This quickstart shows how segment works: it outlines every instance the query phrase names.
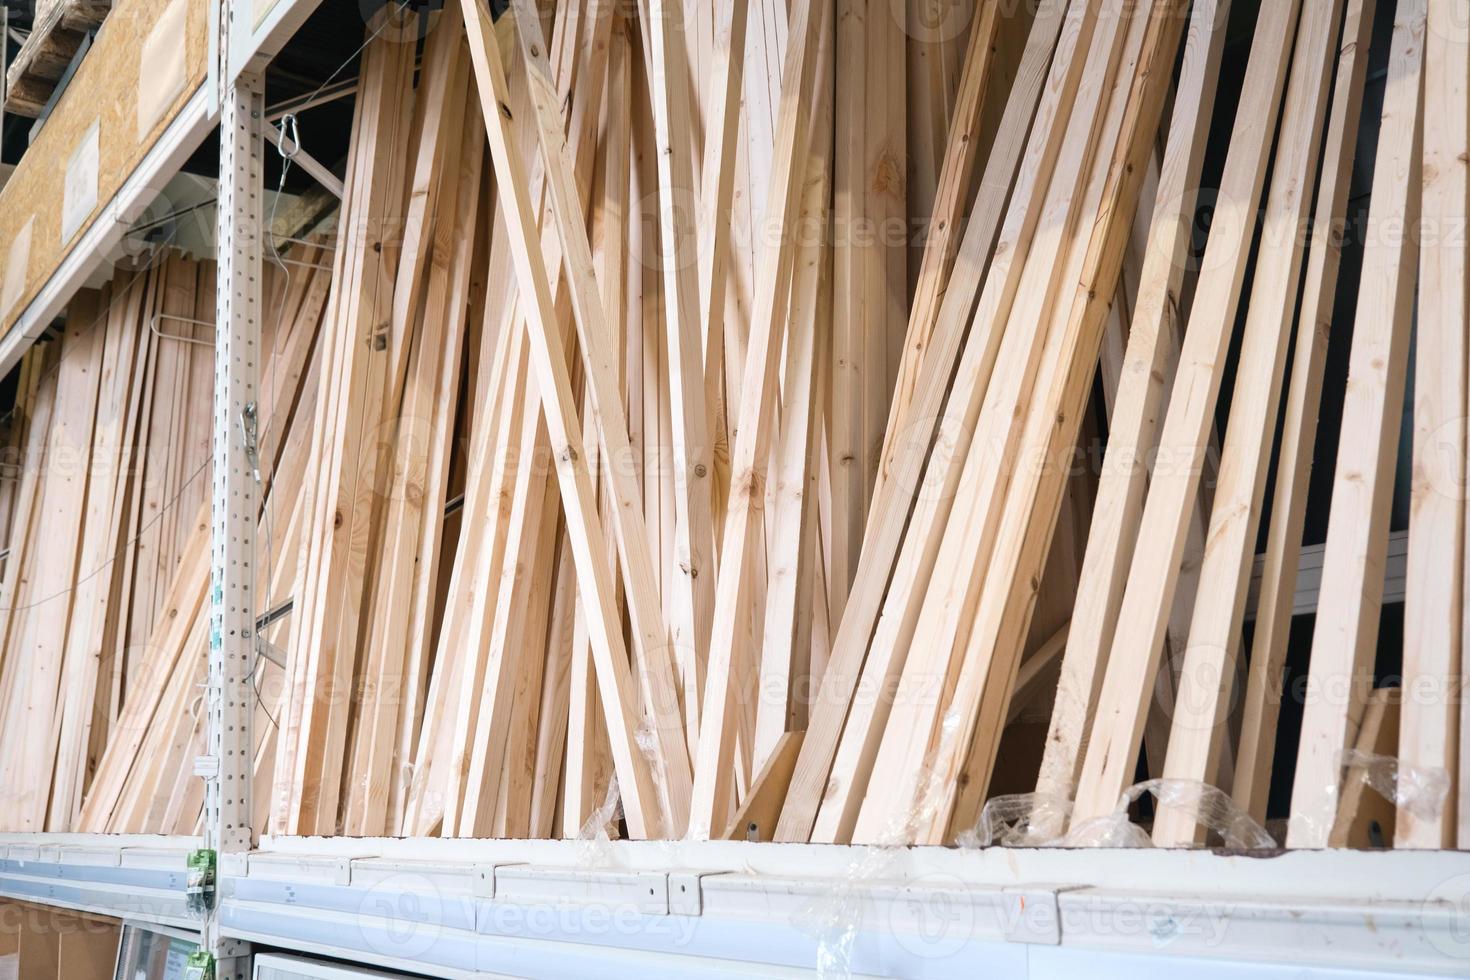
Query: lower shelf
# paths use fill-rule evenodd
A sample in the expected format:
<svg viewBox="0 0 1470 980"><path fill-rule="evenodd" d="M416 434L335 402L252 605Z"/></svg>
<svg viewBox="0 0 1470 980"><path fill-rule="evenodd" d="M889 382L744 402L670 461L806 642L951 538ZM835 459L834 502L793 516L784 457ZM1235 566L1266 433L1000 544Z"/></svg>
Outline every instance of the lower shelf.
<svg viewBox="0 0 1470 980"><path fill-rule="evenodd" d="M825 962L835 975L923 977L1121 977L1159 966L1159 956L1190 977L1289 977L1311 966L1322 976L1462 975L1470 970L1470 854L1430 852L1284 852L1265 857L1196 851L878 849L741 843L380 840L276 838L251 853L220 858L221 932L262 946L447 977L492 973L525 976L596 975L602 978L668 976L800 975ZM179 927L192 924L184 904L185 856L199 842L188 838L104 838L70 835L0 836L0 895Z"/></svg>
<svg viewBox="0 0 1470 980"><path fill-rule="evenodd" d="M197 929L198 923L186 906L187 855L202 844L196 839L141 836L59 835L4 835L0 840L0 897L185 929Z"/></svg>

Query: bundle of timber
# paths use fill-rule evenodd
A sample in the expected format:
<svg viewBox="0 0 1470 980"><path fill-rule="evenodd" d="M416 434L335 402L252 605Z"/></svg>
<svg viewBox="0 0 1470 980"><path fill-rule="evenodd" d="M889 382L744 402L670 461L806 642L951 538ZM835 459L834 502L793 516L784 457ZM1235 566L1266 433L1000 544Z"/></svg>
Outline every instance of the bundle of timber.
<svg viewBox="0 0 1470 980"><path fill-rule="evenodd" d="M12 830L193 830L203 796L189 760L200 752L188 737L201 723L197 688L204 671L203 603L208 583L210 461L212 428L214 267L164 252L149 267L125 274L99 293L82 293L71 303L62 337L33 348L21 363L15 409L7 424L7 471L0 495L9 542L0 589L0 737L6 746L0 825ZM263 448L280 442L271 419L289 419L320 318L328 276L306 271L281 298L285 277L272 277L282 331L268 318L266 333L291 351L270 363L264 389L276 413L264 416ZM159 768L169 782L153 798L128 800L137 812L102 804L99 788L129 771L111 760L146 736L142 761ZM174 698L168 715L153 715L161 686Z"/></svg>
<svg viewBox="0 0 1470 980"><path fill-rule="evenodd" d="M1465 238L1469 69L1462 0L977 0L973 16L937 23L925 2L648 0L637 5L513 1L494 21L484 0L424 13L391 3L368 24L331 276L268 263L280 322L266 327L259 611L268 616L256 714L256 827L283 834L636 837L882 843L1263 844L1267 818L1286 818L1288 846L1470 847L1470 717L1462 719L1468 366ZM92 499L131 515L135 493L112 478L79 496L89 519L59 553L15 551L6 567L8 632L55 631L65 661L6 645L3 738L38 703L60 726L32 760L7 762L30 787L44 751L73 786L107 737L86 798L49 792L90 830L175 830L197 821L208 533L171 524L171 575L74 578L112 629L145 646L138 681L57 687L72 663L66 625L23 619L25 598L48 590L16 561L91 568ZM29 413L6 430L14 444L63 440L83 419L46 420L46 347L32 353L21 382ZM0 520L22 550L46 525L25 485L0 487ZM1390 539L1407 524L1402 627L1383 611ZM1395 469L1406 402L1407 517L1394 524ZM1298 580L1320 565L1312 607L1301 609Z"/></svg>
<svg viewBox="0 0 1470 980"><path fill-rule="evenodd" d="M112 8L113 0L35 0L30 32L6 70L4 112L35 118L40 116L90 33L98 29Z"/></svg>

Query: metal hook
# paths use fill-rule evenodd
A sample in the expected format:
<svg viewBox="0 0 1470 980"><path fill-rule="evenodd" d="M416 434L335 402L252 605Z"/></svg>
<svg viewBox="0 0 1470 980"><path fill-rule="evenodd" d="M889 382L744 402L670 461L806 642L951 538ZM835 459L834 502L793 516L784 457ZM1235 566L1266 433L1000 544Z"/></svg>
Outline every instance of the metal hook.
<svg viewBox="0 0 1470 980"><path fill-rule="evenodd" d="M159 328L160 321L166 319L178 322L210 327L212 330L216 326L214 322L195 319L163 313L157 313L149 320L149 328L151 333L158 338L210 347L214 346L214 340L205 340L165 333Z"/></svg>
<svg viewBox="0 0 1470 980"><path fill-rule="evenodd" d="M285 160L293 160L299 152L301 146L296 112L289 112L282 116L275 128L277 136L276 143L277 149L281 157ZM289 150L286 144L289 140Z"/></svg>

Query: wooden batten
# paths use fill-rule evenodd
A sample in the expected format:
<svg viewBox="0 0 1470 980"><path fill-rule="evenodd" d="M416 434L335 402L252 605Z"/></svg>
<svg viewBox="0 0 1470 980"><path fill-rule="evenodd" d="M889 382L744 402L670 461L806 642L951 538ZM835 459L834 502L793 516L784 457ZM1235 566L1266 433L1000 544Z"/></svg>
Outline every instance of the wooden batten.
<svg viewBox="0 0 1470 980"><path fill-rule="evenodd" d="M252 825L277 835L951 845L1030 804L1029 843L1078 844L1104 819L1166 848L1257 841L1287 813L1282 774L1295 770L1286 847L1450 848L1470 837L1470 718L1457 695L1466 673L1466 261L1453 229L1467 203L1466 60L1457 0L1053 0L947 8L838 0L599 3L459 0L440 10L384 8L362 33L340 196L309 197L276 219L262 265L256 438L258 651L252 712ZM96 278L51 329L61 293L90 272L68 251L118 233L107 213L142 154L168 155L207 105L204 0L121 0L0 200L0 299L18 364L0 437L0 831L195 834L201 831L209 606L215 264L162 248ZM232 24L225 61L263 66L304 14L259 0ZM1301 739L1282 682L1311 643ZM100 73L123 77L145 63L162 68L100 100ZM1376 65L1385 61L1383 117L1363 120ZM1407 532L1390 503L1407 476ZM1405 597L1402 638L1382 605Z"/></svg>

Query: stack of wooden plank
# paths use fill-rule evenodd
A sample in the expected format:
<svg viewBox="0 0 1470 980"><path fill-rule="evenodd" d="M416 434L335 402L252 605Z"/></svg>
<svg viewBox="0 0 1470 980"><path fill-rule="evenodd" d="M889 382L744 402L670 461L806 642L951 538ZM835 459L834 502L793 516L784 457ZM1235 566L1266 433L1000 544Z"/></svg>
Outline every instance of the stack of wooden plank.
<svg viewBox="0 0 1470 980"><path fill-rule="evenodd" d="M83 791L126 694L133 651L144 641L157 622L159 582L167 583L207 499L212 371L208 349L193 341L212 304L212 269L178 258L171 258L100 293L84 293L73 301L62 337L29 352L22 366L17 413L25 417L24 427L16 427L18 458L5 581L1 723L6 742L5 779L12 792L6 797L4 821L17 830L69 829L81 805ZM163 340L165 328L188 341Z"/></svg>
<svg viewBox="0 0 1470 980"><path fill-rule="evenodd" d="M16 410L9 423L8 470L0 507L6 511L9 530L0 631L0 730L7 745L2 825L14 830L193 828L201 799L188 759L199 752L187 736L201 724L197 688L205 664L203 601L208 581L214 267L164 252L148 268L125 274L99 293L82 293L70 306L63 335L28 352L21 366ZM265 391L280 398L278 418L290 417L324 301L328 274L307 268L275 303L292 311L267 324L266 339L278 338L286 353L271 362ZM99 786L118 773L108 761L144 736L165 738L162 746L144 743L148 763L167 773L170 817L98 817ZM164 716L143 715L162 686L174 693L171 712ZM266 428L267 445L280 443Z"/></svg>
<svg viewBox="0 0 1470 980"><path fill-rule="evenodd" d="M203 800L202 781L192 776L193 760L204 751L204 717L201 699L206 674L209 568L209 521L206 501L158 601L158 616L144 644L132 652L134 681L96 769L76 829L95 832L196 832ZM256 461L262 471L261 543L257 588L265 610L289 597L289 577L295 566L295 542L299 540L304 451L308 442L320 353L318 334L331 279L322 248L306 245L268 267L266 315L262 324L263 347L268 353L261 370ZM254 729L263 770L257 778L269 783L274 718L279 709L279 670L268 657L260 658L255 682L259 698ZM260 631L266 644L281 643L285 631L278 623Z"/></svg>
<svg viewBox="0 0 1470 980"><path fill-rule="evenodd" d="M267 632L285 670L262 664L257 728L257 827L287 834L554 837L606 831L634 837L941 844L966 835L998 795L1039 843L1106 819L1145 821L1156 845L1197 846L1222 827L1286 816L1289 846L1470 847L1470 719L1460 717L1465 621L1467 60L1460 0L1056 0L1036 7L983 0L956 23L933 21L927 4L853 0L647 1L633 7L516 1L495 21L484 0L456 0L432 15L387 8L368 27L331 274L275 276L266 441L261 611L292 601ZM175 518L166 538L173 574L133 572L109 593L145 672L124 693L76 825L101 831L192 828L201 792L186 763L197 751L208 540ZM31 414L6 430L15 444L55 442L103 417L41 387L43 347L21 377ZM106 699L60 685L26 644L7 646L2 682L51 691L50 700L5 691L6 725L39 702L62 719ZM23 481L0 496L12 543L5 586L34 595L56 554L24 550L37 529ZM1411 459L1404 625L1380 622L1399 456ZM1317 618L1291 627L1310 499L1328 500ZM92 510L64 560L85 568ZM67 629L22 617L23 598L6 630ZM1355 172L1373 188L1366 208L1351 199ZM89 343L70 320L62 347ZM384 21L427 17L423 33ZM1287 670L1304 680L1283 707Z"/></svg>
<svg viewBox="0 0 1470 980"><path fill-rule="evenodd" d="M40 115L90 32L95 32L112 8L112 0L36 0L29 34L6 71L4 112L34 118Z"/></svg>

